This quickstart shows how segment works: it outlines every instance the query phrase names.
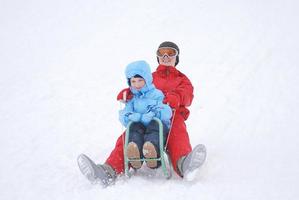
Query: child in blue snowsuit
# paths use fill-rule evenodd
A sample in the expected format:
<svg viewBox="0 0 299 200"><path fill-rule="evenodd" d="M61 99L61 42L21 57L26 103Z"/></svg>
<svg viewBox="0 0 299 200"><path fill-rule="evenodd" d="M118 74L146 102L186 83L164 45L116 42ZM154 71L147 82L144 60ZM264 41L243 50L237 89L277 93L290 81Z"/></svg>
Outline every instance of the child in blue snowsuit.
<svg viewBox="0 0 299 200"><path fill-rule="evenodd" d="M127 148L127 155L129 159L152 158L156 158L160 156L159 147L159 123L152 119L155 117L160 119L163 125L164 146L166 141L170 126L170 119L172 115L172 111L170 107L163 103L164 95L160 90L156 89L152 82L153 79L150 67L145 61L137 61L129 64L126 68L125 73L130 89L133 94L133 98L127 102L124 109L119 112L119 118L121 123L126 127L131 120L132 123L129 129L129 142ZM146 163L149 168L159 168L160 162L152 160ZM133 168L138 169L142 166L142 162L138 161L129 162Z"/></svg>

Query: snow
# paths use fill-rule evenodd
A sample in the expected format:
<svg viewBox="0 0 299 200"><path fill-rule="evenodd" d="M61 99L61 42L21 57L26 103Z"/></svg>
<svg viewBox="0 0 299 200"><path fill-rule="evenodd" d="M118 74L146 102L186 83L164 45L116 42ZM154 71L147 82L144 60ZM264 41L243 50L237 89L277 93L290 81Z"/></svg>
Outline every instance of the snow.
<svg viewBox="0 0 299 200"><path fill-rule="evenodd" d="M98 1L94 0L80 1L16 1L1 0L0 7L0 143L1 160L0 171L0 195L2 200L95 199L195 199L215 200L250 199L293 200L298 199L299 171L298 100L299 96L298 39L298 2L294 0L265 0L261 1L229 0L143 1L132 0ZM105 161L122 129L118 119L119 104L115 101L117 93L126 86L124 68L131 61L145 59L154 70L156 66L155 49L164 40L176 41L181 50L179 69L189 76L195 88L195 97L187 124L192 146L202 142L207 146L208 154L207 161L193 181L185 181L176 176L169 180L146 170L129 179L121 177L114 186L104 189L97 185L90 185L79 172L76 162L77 155L83 152L99 163Z"/></svg>

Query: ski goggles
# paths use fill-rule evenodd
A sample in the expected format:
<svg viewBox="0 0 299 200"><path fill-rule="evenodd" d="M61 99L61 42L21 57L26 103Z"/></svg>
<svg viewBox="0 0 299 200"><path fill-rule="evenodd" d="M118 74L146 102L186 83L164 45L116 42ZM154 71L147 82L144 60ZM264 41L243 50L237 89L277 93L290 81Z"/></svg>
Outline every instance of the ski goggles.
<svg viewBox="0 0 299 200"><path fill-rule="evenodd" d="M178 55L178 51L174 48L170 47L162 47L158 49L156 53L159 58L161 58L165 56L166 55L170 57L176 57Z"/></svg>

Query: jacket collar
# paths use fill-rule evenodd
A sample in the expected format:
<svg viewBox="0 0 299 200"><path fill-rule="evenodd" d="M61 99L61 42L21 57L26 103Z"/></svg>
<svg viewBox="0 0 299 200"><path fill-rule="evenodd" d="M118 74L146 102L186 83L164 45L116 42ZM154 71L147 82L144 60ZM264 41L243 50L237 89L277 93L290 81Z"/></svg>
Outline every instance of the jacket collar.
<svg viewBox="0 0 299 200"><path fill-rule="evenodd" d="M157 67L156 71L159 73L164 74L172 74L176 75L180 72L173 66L169 66L161 65L161 64Z"/></svg>

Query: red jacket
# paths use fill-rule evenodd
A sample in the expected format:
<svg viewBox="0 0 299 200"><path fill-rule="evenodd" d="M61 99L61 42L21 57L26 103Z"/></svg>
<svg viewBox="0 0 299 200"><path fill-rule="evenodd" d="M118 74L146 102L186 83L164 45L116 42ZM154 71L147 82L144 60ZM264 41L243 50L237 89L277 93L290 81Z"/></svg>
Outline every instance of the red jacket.
<svg viewBox="0 0 299 200"><path fill-rule="evenodd" d="M189 115L189 111L186 107L190 106L192 102L193 98L193 87L190 81L187 77L187 76L182 73L174 67L170 66L159 65L155 72L152 73L153 77L153 82L155 86L163 92L165 96L172 93L178 96L180 100L180 105L178 111L177 109L177 113L179 113L183 116L185 120L187 119ZM124 93L125 91L127 92L126 97L127 100L131 98L130 90L126 89L125 89L121 91L117 97L118 100L123 100Z"/></svg>
<svg viewBox="0 0 299 200"><path fill-rule="evenodd" d="M178 110L176 111L178 112L183 116L185 120L187 119L189 115L189 111L186 107L190 106L192 102L193 98L193 87L190 81L187 77L187 76L182 73L174 67L159 65L155 72L153 72L153 81L155 86L163 92L166 97L169 93L173 93L179 96L180 101L180 105Z"/></svg>

